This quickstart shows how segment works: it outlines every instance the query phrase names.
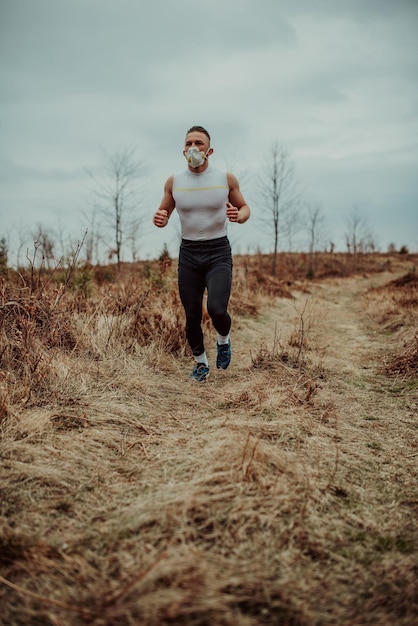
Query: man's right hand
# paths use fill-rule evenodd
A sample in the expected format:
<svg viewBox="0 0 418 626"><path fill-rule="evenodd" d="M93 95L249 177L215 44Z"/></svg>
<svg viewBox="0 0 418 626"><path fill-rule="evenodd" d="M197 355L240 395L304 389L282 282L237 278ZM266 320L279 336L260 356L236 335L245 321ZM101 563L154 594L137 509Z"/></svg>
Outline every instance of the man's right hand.
<svg viewBox="0 0 418 626"><path fill-rule="evenodd" d="M164 227L167 225L168 221L168 212L164 209L158 209L154 215L153 220L154 225L160 228Z"/></svg>

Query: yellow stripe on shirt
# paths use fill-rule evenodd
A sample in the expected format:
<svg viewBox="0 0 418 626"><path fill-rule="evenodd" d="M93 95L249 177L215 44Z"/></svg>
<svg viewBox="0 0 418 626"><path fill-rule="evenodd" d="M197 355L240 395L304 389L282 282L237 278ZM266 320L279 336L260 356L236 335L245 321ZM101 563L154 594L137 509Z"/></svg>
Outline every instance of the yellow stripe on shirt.
<svg viewBox="0 0 418 626"><path fill-rule="evenodd" d="M185 188L177 187L172 190L174 191L183 191L187 192L194 191L211 190L216 189L227 189L227 185L221 185L217 186L206 187L190 188Z"/></svg>

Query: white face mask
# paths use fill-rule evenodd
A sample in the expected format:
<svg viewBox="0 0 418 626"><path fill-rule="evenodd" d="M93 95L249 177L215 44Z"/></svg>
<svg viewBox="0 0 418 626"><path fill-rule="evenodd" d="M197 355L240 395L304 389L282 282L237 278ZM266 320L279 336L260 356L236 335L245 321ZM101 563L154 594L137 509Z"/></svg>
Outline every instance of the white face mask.
<svg viewBox="0 0 418 626"><path fill-rule="evenodd" d="M188 162L192 168L197 168L204 164L207 157L207 152L205 153L201 151L195 146L189 148L185 155Z"/></svg>

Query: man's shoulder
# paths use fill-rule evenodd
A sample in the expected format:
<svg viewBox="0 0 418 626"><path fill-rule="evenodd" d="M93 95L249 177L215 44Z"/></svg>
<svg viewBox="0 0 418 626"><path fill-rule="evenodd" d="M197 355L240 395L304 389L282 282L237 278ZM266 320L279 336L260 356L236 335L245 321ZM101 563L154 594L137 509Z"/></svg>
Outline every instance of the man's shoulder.
<svg viewBox="0 0 418 626"><path fill-rule="evenodd" d="M174 184L179 180L182 178L184 179L184 178L188 177L188 170L182 170L172 175L173 184Z"/></svg>

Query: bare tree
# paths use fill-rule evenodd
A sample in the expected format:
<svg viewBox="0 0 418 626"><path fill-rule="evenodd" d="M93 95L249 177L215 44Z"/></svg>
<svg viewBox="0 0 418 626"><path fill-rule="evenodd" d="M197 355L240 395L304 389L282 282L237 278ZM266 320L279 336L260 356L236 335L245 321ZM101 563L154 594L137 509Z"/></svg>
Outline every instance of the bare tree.
<svg viewBox="0 0 418 626"><path fill-rule="evenodd" d="M22 267L21 256L24 250L27 245L28 240L30 237L29 233L25 230L20 229L16 229L16 237L17 241L15 255L16 253L16 268Z"/></svg>
<svg viewBox="0 0 418 626"><path fill-rule="evenodd" d="M97 213L97 208L93 208L92 212L82 211L82 214L86 221L85 251L85 260L88 265L92 265L95 263L99 263L99 248L102 238L100 230L100 225L98 224Z"/></svg>
<svg viewBox="0 0 418 626"><path fill-rule="evenodd" d="M287 248L288 252L292 252L294 243L296 236L300 231L303 225L301 217L301 206L299 201L294 203L292 210L286 211L284 212L282 222L282 231L285 238L287 242Z"/></svg>
<svg viewBox="0 0 418 626"><path fill-rule="evenodd" d="M366 217L360 213L359 207L355 204L347 218L347 229L345 235L346 244L348 253L353 255L355 265L359 253L374 252L376 247L374 236L368 224Z"/></svg>
<svg viewBox="0 0 418 626"><path fill-rule="evenodd" d="M131 249L132 261L135 262L138 260L138 242L140 237L141 231L141 224L140 220L136 220L136 221L132 223L129 234L128 239Z"/></svg>
<svg viewBox="0 0 418 626"><path fill-rule="evenodd" d="M5 236L0 237L0 275L5 273L7 269L8 265L8 260L9 248L7 240Z"/></svg>
<svg viewBox="0 0 418 626"><path fill-rule="evenodd" d="M56 264L54 249L56 244L55 239L55 234L40 223L37 228L37 231L32 233L32 238L35 242L36 248L39 252L41 257L40 260L41 265L42 265L49 269Z"/></svg>
<svg viewBox="0 0 418 626"><path fill-rule="evenodd" d="M108 253L108 258L116 257L119 270L121 264L124 245L131 241L137 242L143 217L137 214L140 203L139 196L139 181L144 162L136 157L135 148L126 148L112 154L105 153L105 160L103 169L101 174L97 176L91 175L95 183L95 194L98 200L97 207L104 219L105 225L111 232L111 243Z"/></svg>
<svg viewBox="0 0 418 626"><path fill-rule="evenodd" d="M322 206L319 204L315 204L305 203L305 221L308 238L309 260L308 277L314 277L316 268L315 266L316 254L321 248L325 238L325 217L323 213Z"/></svg>
<svg viewBox="0 0 418 626"><path fill-rule="evenodd" d="M259 219L272 235L273 243L272 276L276 273L277 258L280 232L286 234L291 245L297 222L297 218L300 208L300 187L295 175L295 168L289 152L277 142L274 142L267 156L259 181L259 185L264 202L262 209L263 213Z"/></svg>

